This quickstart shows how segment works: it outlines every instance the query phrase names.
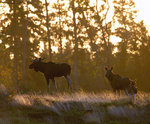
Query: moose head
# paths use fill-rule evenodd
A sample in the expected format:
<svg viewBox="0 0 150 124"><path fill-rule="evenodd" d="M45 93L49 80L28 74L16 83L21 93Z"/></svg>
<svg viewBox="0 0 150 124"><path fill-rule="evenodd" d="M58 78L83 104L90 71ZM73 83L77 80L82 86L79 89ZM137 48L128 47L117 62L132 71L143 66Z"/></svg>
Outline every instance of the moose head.
<svg viewBox="0 0 150 124"><path fill-rule="evenodd" d="M33 69L37 72L39 71L39 67L41 66L39 66L42 61L43 60L45 59L40 58L36 58L31 62L33 63L28 66L30 67L28 68Z"/></svg>
<svg viewBox="0 0 150 124"><path fill-rule="evenodd" d="M112 66L109 70L108 67L105 67L106 72L105 76L108 78L110 78L110 77L112 74L113 67Z"/></svg>

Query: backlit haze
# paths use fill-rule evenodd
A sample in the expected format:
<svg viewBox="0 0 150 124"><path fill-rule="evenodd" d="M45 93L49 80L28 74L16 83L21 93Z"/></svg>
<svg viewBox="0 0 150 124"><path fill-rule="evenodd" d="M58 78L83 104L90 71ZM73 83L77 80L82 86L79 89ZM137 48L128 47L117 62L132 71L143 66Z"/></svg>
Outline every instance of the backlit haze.
<svg viewBox="0 0 150 124"><path fill-rule="evenodd" d="M137 20L144 20L145 24L148 26L150 26L150 17L148 16L150 11L150 0L132 0L135 2L136 8L138 11L138 15ZM110 14L112 11L112 7L113 9L112 2L114 0L109 0L110 8ZM54 3L55 2L56 4L57 0L47 0L49 3ZM91 4L95 4L96 2L96 0L91 0ZM102 0L98 0L99 2ZM46 0L44 0L42 0L44 1ZM67 2L68 4L68 1Z"/></svg>
<svg viewBox="0 0 150 124"><path fill-rule="evenodd" d="M145 24L149 30L150 24L150 17L148 16L150 11L150 6L149 8L150 2L150 0L132 0L135 2L136 10L138 10L136 21L144 20ZM112 1L114 0L108 0L110 7L109 12L107 18L107 20L110 20L113 14L113 8ZM120 39L113 36L111 38L111 42L114 44L116 44L119 40ZM48 4L49 2L51 6L53 3L57 3L57 0L47 0ZM0 13L4 12L3 11L7 12L10 11L6 8L2 8L4 9L0 9ZM40 46L41 44L40 52L42 52L42 50L44 47L43 43L41 41ZM91 0L91 5L95 5L96 4L96 0ZM56 52L57 52L57 47L53 46L52 45L52 50ZM102 0L98 0L98 1L99 6ZM66 2L66 7L68 4L68 0ZM117 52L117 49L115 49L114 52ZM44 4L45 1L46 0L42 0ZM53 11L51 10L50 9L49 7L49 10L50 11ZM88 46L84 46L87 48L88 48ZM1 19L4 17L0 17ZM71 12L70 14L72 14ZM65 3L65 0L64 1Z"/></svg>
<svg viewBox="0 0 150 124"><path fill-rule="evenodd" d="M138 10L137 16L136 20L137 22L141 20L144 20L145 24L149 30L150 24L150 17L148 16L150 11L150 6L149 8L150 2L150 0L132 0L135 2L136 10ZM114 0L109 0L110 8L109 13L107 18L109 21L109 17L112 17L113 13L113 8L112 1ZM119 38L114 37L113 35L111 38L111 43L112 41L115 45L119 40ZM48 0L48 2L52 4L52 2L58 3L57 2L57 0ZM91 4L93 5L96 4L96 0L91 0ZM51 49L53 49L55 52L56 48L55 47ZM100 5L101 0L98 0L98 1ZM115 52L118 50L116 49L113 51Z"/></svg>

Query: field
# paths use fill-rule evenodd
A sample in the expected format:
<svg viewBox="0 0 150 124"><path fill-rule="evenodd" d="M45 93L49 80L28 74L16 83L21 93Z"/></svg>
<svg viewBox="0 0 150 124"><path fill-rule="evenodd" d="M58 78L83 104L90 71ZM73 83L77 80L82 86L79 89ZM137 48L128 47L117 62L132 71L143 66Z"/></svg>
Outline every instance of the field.
<svg viewBox="0 0 150 124"><path fill-rule="evenodd" d="M0 91L0 124L150 124L150 94L141 92L137 94L135 101L130 97L126 97L123 93L120 97L109 91L106 91L98 94L92 93L86 93L82 91L71 93L62 93L46 94L8 94L5 88Z"/></svg>

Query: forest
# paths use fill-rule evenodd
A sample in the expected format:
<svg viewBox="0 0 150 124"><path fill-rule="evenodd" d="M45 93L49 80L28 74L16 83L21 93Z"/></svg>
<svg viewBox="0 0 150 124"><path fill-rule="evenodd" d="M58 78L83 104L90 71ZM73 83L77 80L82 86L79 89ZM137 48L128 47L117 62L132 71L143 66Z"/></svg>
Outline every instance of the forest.
<svg viewBox="0 0 150 124"><path fill-rule="evenodd" d="M150 34L148 28L144 22L144 20L137 21L136 19L138 12L135 8L135 4L133 0L114 0L110 5L110 1L104 0L56 0L52 1L42 0L1 0L0 3L0 84L4 85L7 89L14 90L16 89L22 92L46 92L46 81L42 73L33 71L29 69L29 66L36 57L42 57L44 62L53 61L51 62L61 63L65 62L71 65L72 70L71 73L71 78L73 82L73 87L89 92L99 92L107 90L111 90L110 84L105 76L105 66L113 67L114 73L136 80L138 90L148 92L150 91L150 39ZM67 85L64 78L57 78L56 81L59 91L67 91ZM52 83L50 85L50 89L54 91Z"/></svg>

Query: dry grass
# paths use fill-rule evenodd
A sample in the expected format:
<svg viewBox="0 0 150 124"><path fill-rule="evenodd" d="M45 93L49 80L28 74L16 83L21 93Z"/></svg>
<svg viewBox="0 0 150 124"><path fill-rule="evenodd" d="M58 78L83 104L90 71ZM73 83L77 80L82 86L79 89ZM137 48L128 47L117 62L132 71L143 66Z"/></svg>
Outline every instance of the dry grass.
<svg viewBox="0 0 150 124"><path fill-rule="evenodd" d="M39 95L35 94L30 95L26 94L15 95L12 99L14 103L14 104L18 104L23 105L32 106L36 100L39 100L40 103L46 106L50 106L50 103L53 102L61 103L66 102L79 102L92 104L93 103L102 103L107 104L115 102L115 101L119 103L125 101L123 102L129 103L133 103L133 104L138 106L142 106L146 105L150 103L150 93L139 92L136 96L136 98L134 102L131 96L125 96L123 93L120 97L109 91L106 91L98 94L92 93L88 93L81 91L78 92L72 93L56 93L52 95L46 94Z"/></svg>
<svg viewBox="0 0 150 124"><path fill-rule="evenodd" d="M112 93L108 91L97 94L93 93L87 93L80 91L81 92L69 93L56 93L52 95L46 94L25 94L5 95L5 99L1 97L0 107L1 107L0 115L2 115L0 119L0 123L5 124L62 124L135 124L150 124L150 94L148 93L139 92L136 97L134 102L131 97L127 97L123 95L119 97ZM0 96L4 96L2 92ZM5 90L5 94L7 94L6 92Z"/></svg>

